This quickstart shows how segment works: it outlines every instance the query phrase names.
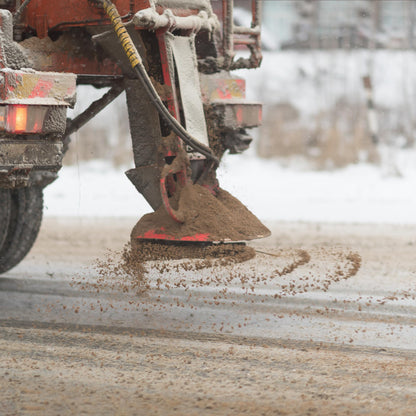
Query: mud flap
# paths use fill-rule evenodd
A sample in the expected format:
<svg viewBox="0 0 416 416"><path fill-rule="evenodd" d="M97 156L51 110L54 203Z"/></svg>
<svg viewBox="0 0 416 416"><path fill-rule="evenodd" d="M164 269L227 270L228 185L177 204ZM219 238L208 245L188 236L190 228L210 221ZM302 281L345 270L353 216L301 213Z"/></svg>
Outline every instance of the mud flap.
<svg viewBox="0 0 416 416"><path fill-rule="evenodd" d="M143 88L142 83L138 80L132 80L126 79L125 82L127 102L129 117L130 131L132 139L134 159L136 168L125 173L137 189L144 197L155 211L162 205L162 198L159 190L160 170L159 166L163 166L160 151L162 137L160 127L159 116Z"/></svg>
<svg viewBox="0 0 416 416"><path fill-rule="evenodd" d="M163 164L159 150L162 142L162 137L158 112L153 105L140 80L134 79L135 74L131 67L130 63L121 47L118 38L112 30L92 37L98 43L121 67L125 76L124 83L126 96L135 167L124 173L155 211L163 204L159 189L160 171ZM136 47L144 58L144 63L147 67L146 49L140 35L131 26L128 31Z"/></svg>
<svg viewBox="0 0 416 416"><path fill-rule="evenodd" d="M170 68L170 74L175 74L175 69L178 76L181 100L184 113L185 122L185 126L188 132L206 146L209 146L206 121L203 107L196 52L195 47L195 35L188 37L175 36L167 32L165 37ZM172 82L173 86L175 82L173 78Z"/></svg>

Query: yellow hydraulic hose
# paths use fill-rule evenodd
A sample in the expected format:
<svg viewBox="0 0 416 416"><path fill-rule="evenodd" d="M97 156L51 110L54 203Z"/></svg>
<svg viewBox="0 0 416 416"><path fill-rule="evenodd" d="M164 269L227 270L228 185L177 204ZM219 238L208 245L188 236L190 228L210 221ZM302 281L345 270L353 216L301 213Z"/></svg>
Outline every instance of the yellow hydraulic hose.
<svg viewBox="0 0 416 416"><path fill-rule="evenodd" d="M111 21L113 25L115 32L121 43L125 52L128 57L133 68L142 63L140 56L126 29L118 12L116 8L112 2L108 0L102 0L103 7Z"/></svg>
<svg viewBox="0 0 416 416"><path fill-rule="evenodd" d="M200 142L189 134L184 128L169 112L163 103L153 85L143 65L142 60L130 36L127 31L117 10L113 3L109 0L100 0L102 5L113 25L116 34L130 62L138 77L142 82L145 89L159 113L171 127L174 132L187 144L195 150L214 162L217 167L219 163L218 158L214 155L211 149Z"/></svg>

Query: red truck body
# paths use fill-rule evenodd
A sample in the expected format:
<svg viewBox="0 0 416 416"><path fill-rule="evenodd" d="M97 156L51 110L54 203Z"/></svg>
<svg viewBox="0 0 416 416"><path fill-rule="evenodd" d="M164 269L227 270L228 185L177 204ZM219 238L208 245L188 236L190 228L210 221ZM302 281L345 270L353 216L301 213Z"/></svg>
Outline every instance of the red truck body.
<svg viewBox="0 0 416 416"><path fill-rule="evenodd" d="M214 1L217 17L209 0L69 0L65 1L35 0L0 0L0 143L0 273L16 265L29 250L36 236L40 222L32 218L35 211L31 205L41 206L43 188L56 179L72 134L80 128L125 90L126 95L135 168L125 173L155 211L163 204L171 217L177 221L170 201L173 195L190 181L201 183L214 194L218 187L213 166L207 159L219 160L225 151L239 153L247 148L252 140L245 131L261 123L261 104L245 101L245 81L229 74L232 69L259 67L261 60L260 35L260 0L252 0L253 21L250 28L236 27L233 23L233 0ZM123 48L105 4L114 7L121 19L120 23L130 38L149 82L147 86L140 81ZM82 84L109 88L102 98L92 103L83 113L71 120L66 118L66 110L76 103L76 86ZM174 127L175 123L192 133L196 138L193 149ZM235 46L243 46L249 49L249 55L235 59ZM160 105L155 107L149 92L153 90ZM190 166L185 163L175 169L182 153ZM167 110L168 115L163 120L162 113Z"/></svg>

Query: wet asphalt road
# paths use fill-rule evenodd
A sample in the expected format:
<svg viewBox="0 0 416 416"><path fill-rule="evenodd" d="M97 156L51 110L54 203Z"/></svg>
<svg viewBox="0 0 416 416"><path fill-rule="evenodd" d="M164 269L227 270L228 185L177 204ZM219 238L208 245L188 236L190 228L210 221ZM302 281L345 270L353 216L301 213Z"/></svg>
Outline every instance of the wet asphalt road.
<svg viewBox="0 0 416 416"><path fill-rule="evenodd" d="M121 220L47 219L35 248L21 265L0 277L0 377L4 414L245 414L410 414L416 403L416 269L414 261L415 229L408 227L308 224L271 224L274 234L272 238L250 244L257 250L256 258L243 263L222 265L215 263L201 271L194 261L166 263L162 274L160 265L148 264L147 290L137 293L131 277L104 273L95 260L107 258L106 249L121 250L134 220ZM116 264L119 257L112 253L107 263Z"/></svg>
<svg viewBox="0 0 416 416"><path fill-rule="evenodd" d="M179 261L165 263L171 270L161 273L150 263L147 277L150 289L143 293L136 293L129 279L108 274L97 284L99 277L93 255L88 256L89 241L74 240L77 246L66 237L67 250L48 254L48 240L41 237L40 245L29 258L14 270L0 277L0 311L3 322L18 322L42 324L104 326L131 329L191 332L207 334L229 334L234 336L307 341L375 347L414 349L416 344L416 288L415 271L408 269L411 259L394 256L377 266L379 251L375 245L375 260L367 255L368 247L332 245L328 242L322 245L311 244L284 246L273 243L273 239L253 244L257 251L256 258L240 264L218 265L201 270L192 270L193 261L186 262L186 268ZM96 255L104 248L101 241L96 248ZM351 261L350 256L355 256L358 265ZM77 253L81 253L78 264L75 260ZM117 255L112 255L112 262L117 262ZM70 230L76 236L76 226ZM389 266L391 275L385 273Z"/></svg>

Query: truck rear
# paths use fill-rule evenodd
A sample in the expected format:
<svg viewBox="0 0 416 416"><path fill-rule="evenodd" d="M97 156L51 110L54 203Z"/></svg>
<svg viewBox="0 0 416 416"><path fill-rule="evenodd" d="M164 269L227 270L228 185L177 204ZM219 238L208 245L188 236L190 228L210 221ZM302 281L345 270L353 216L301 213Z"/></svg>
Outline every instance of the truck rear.
<svg viewBox="0 0 416 416"><path fill-rule="evenodd" d="M234 69L259 67L261 60L260 35L260 0L251 2L252 22L250 27L236 27L233 23L234 1L181 0L73 0L52 3L48 0L0 0L0 273L7 271L21 261L33 245L41 224L44 188L56 179L72 134L125 91L135 167L125 173L155 212L140 220L132 233L131 240L219 243L263 237L270 233L241 203L225 194L216 180L216 170L224 152L239 153L247 149L252 140L247 131L261 123L261 104L245 100L245 81L230 74ZM77 86L90 85L104 90L102 97L73 119L67 119L67 109L75 106ZM237 60L235 50L237 45L249 51ZM210 217L215 217L209 226L197 219ZM235 222L232 213L238 213L242 218Z"/></svg>

